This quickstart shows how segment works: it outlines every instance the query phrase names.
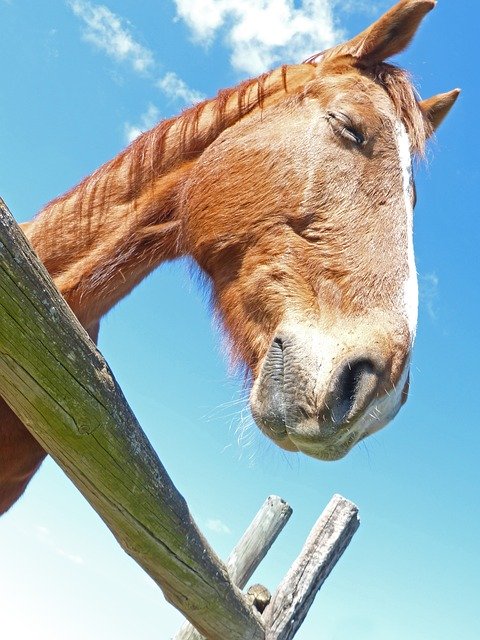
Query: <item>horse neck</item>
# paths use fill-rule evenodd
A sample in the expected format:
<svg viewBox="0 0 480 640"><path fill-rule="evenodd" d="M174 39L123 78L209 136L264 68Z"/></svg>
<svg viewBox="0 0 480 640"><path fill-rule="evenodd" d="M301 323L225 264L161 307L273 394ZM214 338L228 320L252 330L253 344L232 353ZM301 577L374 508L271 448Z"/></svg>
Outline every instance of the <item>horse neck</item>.
<svg viewBox="0 0 480 640"><path fill-rule="evenodd" d="M95 172L71 191L50 203L24 231L69 304L85 327L93 326L109 309L161 262L173 259L184 253L181 231L181 209L178 205L181 188L197 158L222 132L257 107L263 107L311 79L314 73L313 65L286 66L220 93L215 99L194 107L175 119L165 121L138 139L123 152Z"/></svg>

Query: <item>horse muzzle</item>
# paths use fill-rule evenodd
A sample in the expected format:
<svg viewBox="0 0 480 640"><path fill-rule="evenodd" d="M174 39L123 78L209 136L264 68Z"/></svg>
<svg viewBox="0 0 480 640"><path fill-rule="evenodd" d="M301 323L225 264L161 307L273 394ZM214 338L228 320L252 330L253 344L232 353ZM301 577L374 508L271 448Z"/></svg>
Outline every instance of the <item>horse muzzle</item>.
<svg viewBox="0 0 480 640"><path fill-rule="evenodd" d="M391 358L387 358L374 349L359 349L357 344L349 345L320 336L305 341L303 336L279 333L273 340L261 366L260 372L252 388L250 403L254 420L262 431L284 449L298 451L322 460L335 460L344 456L357 442L386 425L396 414L406 399L408 391L408 362L403 358L403 366L394 370Z"/></svg>

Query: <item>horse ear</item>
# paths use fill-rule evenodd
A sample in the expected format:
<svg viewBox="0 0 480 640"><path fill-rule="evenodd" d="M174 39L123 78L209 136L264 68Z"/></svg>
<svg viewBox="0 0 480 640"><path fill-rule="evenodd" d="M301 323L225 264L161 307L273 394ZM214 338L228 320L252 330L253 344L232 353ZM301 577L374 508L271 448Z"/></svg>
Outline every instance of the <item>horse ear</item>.
<svg viewBox="0 0 480 640"><path fill-rule="evenodd" d="M436 130L451 109L457 98L460 93L460 89L455 89L449 92L438 94L420 102L419 105L424 114L431 123L434 131Z"/></svg>
<svg viewBox="0 0 480 640"><path fill-rule="evenodd" d="M436 5L436 0L401 0L379 19L353 39L333 48L328 54L339 55L350 55L357 58L359 62L367 64L381 62L405 49L412 39L422 19Z"/></svg>

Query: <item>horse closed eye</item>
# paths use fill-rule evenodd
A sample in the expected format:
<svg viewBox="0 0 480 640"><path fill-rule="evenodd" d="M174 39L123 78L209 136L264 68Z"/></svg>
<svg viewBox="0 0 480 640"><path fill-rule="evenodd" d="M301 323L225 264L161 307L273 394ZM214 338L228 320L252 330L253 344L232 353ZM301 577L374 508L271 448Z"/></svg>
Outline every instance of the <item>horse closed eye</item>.
<svg viewBox="0 0 480 640"><path fill-rule="evenodd" d="M346 114L339 112L329 112L327 114L327 119L336 133L362 147L366 142L365 136Z"/></svg>

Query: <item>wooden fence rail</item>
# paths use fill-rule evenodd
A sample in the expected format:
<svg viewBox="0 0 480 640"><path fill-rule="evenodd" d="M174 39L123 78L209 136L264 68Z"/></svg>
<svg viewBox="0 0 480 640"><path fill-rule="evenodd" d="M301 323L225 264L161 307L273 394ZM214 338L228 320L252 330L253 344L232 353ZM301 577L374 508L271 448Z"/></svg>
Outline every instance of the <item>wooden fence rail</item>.
<svg viewBox="0 0 480 640"><path fill-rule="evenodd" d="M350 540L358 525L357 508L340 496L334 497L320 523L311 535L304 550L262 617L234 583L227 569L207 543L192 518L185 501L170 479L128 405L108 366L57 290L0 198L0 394L46 450L56 461L106 523L122 547L160 586L166 598L209 640L287 640L294 635L319 587ZM265 549L258 548L256 561L240 570L231 569L241 587Z"/></svg>
<svg viewBox="0 0 480 640"><path fill-rule="evenodd" d="M124 550L135 559L162 589L168 601L181 610L190 622L211 640L264 640L263 626L239 589L232 584L224 565L209 546L192 519L185 501L173 484L139 425L106 363L57 290L2 201L0 205L0 393L12 409L62 468L110 528Z"/></svg>

